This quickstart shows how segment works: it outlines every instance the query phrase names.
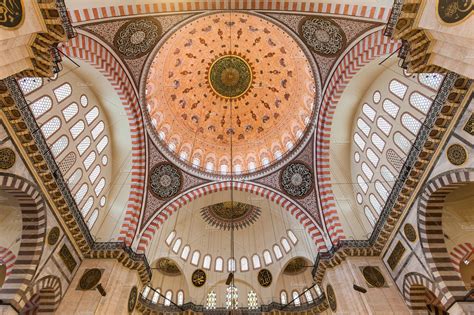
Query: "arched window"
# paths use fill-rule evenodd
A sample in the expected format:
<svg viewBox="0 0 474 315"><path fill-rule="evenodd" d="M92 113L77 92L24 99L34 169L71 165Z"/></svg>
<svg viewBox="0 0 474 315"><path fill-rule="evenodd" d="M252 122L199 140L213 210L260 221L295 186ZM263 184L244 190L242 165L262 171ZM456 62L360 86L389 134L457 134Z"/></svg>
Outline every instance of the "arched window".
<svg viewBox="0 0 474 315"><path fill-rule="evenodd" d="M364 104L362 108L362 110L364 114L369 120L373 122L375 118L376 114L376 112L370 105L366 104Z"/></svg>
<svg viewBox="0 0 474 315"><path fill-rule="evenodd" d="M18 83L24 95L27 95L32 92L38 89L42 86L43 82L43 79L39 77L27 77L18 80Z"/></svg>
<svg viewBox="0 0 474 315"><path fill-rule="evenodd" d="M215 263L215 270L221 272L223 271L223 258L219 257L217 257Z"/></svg>
<svg viewBox="0 0 474 315"><path fill-rule="evenodd" d="M98 116L99 115L99 111L98 107L95 107L91 109L85 116L87 124L87 125L91 125Z"/></svg>
<svg viewBox="0 0 474 315"><path fill-rule="evenodd" d="M157 304L159 300L160 296L158 292L156 290L153 294L152 299L152 301L150 301L154 304Z"/></svg>
<svg viewBox="0 0 474 315"><path fill-rule="evenodd" d="M96 187L95 188L95 192L96 196L100 196L99 195L102 191L105 186L106 182L104 178L102 177L99 181Z"/></svg>
<svg viewBox="0 0 474 315"><path fill-rule="evenodd" d="M247 304L249 309L253 310L258 309L258 301L256 293L252 290L249 293L248 291L247 300Z"/></svg>
<svg viewBox="0 0 474 315"><path fill-rule="evenodd" d="M80 156L82 156L86 150L90 147L91 141L90 137L86 136L77 146L77 149Z"/></svg>
<svg viewBox="0 0 474 315"><path fill-rule="evenodd" d="M81 178L83 173L82 174L82 169L78 168L69 178L67 183L70 190L72 190L77 184Z"/></svg>
<svg viewBox="0 0 474 315"><path fill-rule="evenodd" d="M386 152L387 159L392 166L398 171L402 171L401 170L404 164L404 161L394 150L390 149Z"/></svg>
<svg viewBox="0 0 474 315"><path fill-rule="evenodd" d="M410 141L402 134L400 132L396 132L394 135L394 141L395 143L400 149L403 152L408 155L408 154L410 151L412 145Z"/></svg>
<svg viewBox="0 0 474 315"><path fill-rule="evenodd" d="M88 99L86 95L81 95L80 100L81 106L86 107L88 104Z"/></svg>
<svg viewBox="0 0 474 315"><path fill-rule="evenodd" d="M224 164L222 164L220 168L220 172L223 174L226 174L228 170L228 166Z"/></svg>
<svg viewBox="0 0 474 315"><path fill-rule="evenodd" d="M69 141L67 136L63 135L57 140L56 141L50 148L51 152L55 158L59 156L66 148L68 145L68 143Z"/></svg>
<svg viewBox="0 0 474 315"><path fill-rule="evenodd" d="M381 169L381 174L382 176L389 185L392 186L395 181L396 180L394 175L393 174L386 166L382 166Z"/></svg>
<svg viewBox="0 0 474 315"><path fill-rule="evenodd" d="M96 154L93 150L84 160L83 163L85 167L86 171L87 170L89 169L96 159Z"/></svg>
<svg viewBox="0 0 474 315"><path fill-rule="evenodd" d="M293 244L295 244L299 241L298 240L296 236L291 230L287 230L287 234Z"/></svg>
<svg viewBox="0 0 474 315"><path fill-rule="evenodd" d="M173 294L171 290L168 290L165 295L164 305L166 306L170 306L171 304Z"/></svg>
<svg viewBox="0 0 474 315"><path fill-rule="evenodd" d="M287 150L291 150L293 147L293 142L290 140L289 139L285 146Z"/></svg>
<svg viewBox="0 0 474 315"><path fill-rule="evenodd" d="M55 116L49 120L41 126L41 131L42 131L45 138L46 139L47 139L58 130L61 126L61 120L57 117Z"/></svg>
<svg viewBox="0 0 474 315"><path fill-rule="evenodd" d="M273 251L275 256L277 260L281 259L283 256L282 252L280 248L276 243L274 246L273 244Z"/></svg>
<svg viewBox="0 0 474 315"><path fill-rule="evenodd" d="M385 142L378 134L374 132L371 136L371 140L375 147L382 153L385 146Z"/></svg>
<svg viewBox="0 0 474 315"><path fill-rule="evenodd" d="M86 201L81 210L81 213L83 217L86 217L93 205L94 200L92 196L90 196Z"/></svg>
<svg viewBox="0 0 474 315"><path fill-rule="evenodd" d="M248 163L248 168L251 172L252 171L256 169L256 165L255 162L252 161Z"/></svg>
<svg viewBox="0 0 474 315"><path fill-rule="evenodd" d="M210 255L205 255L203 258L203 268L209 270L210 270L211 266L211 262L212 258Z"/></svg>
<svg viewBox="0 0 474 315"><path fill-rule="evenodd" d="M178 290L177 297L177 305L183 305L184 301L184 293L181 289L179 292Z"/></svg>
<svg viewBox="0 0 474 315"><path fill-rule="evenodd" d="M401 120L402 124L408 131L414 135L418 135L417 134L421 126L421 122L417 119L411 115L407 113L405 113L401 116Z"/></svg>
<svg viewBox="0 0 474 315"><path fill-rule="evenodd" d="M274 155L276 159L280 159L282 156L282 154L280 150L276 150L274 153Z"/></svg>
<svg viewBox="0 0 474 315"><path fill-rule="evenodd" d="M358 147L362 150L364 150L366 144L364 140L362 138L358 133L355 133L354 136L354 140Z"/></svg>
<svg viewBox="0 0 474 315"><path fill-rule="evenodd" d="M101 154L104 149L105 149L108 144L108 140L109 141L107 136L104 136L99 142L97 145L97 149L99 154Z"/></svg>
<svg viewBox="0 0 474 315"><path fill-rule="evenodd" d="M379 158L375 152L370 148L368 148L366 152L368 158L371 163L374 167L377 167L379 160Z"/></svg>
<svg viewBox="0 0 474 315"><path fill-rule="evenodd" d="M175 237L176 236L176 232L174 231L172 231L168 236L165 242L166 242L166 243L169 247Z"/></svg>
<svg viewBox="0 0 474 315"><path fill-rule="evenodd" d="M268 158L266 157L265 156L262 160L262 165L267 166L270 162Z"/></svg>
<svg viewBox="0 0 474 315"><path fill-rule="evenodd" d="M244 256L245 257L241 257L240 262L240 270L244 272L249 270L249 268L248 259Z"/></svg>
<svg viewBox="0 0 474 315"><path fill-rule="evenodd" d="M52 101L50 97L48 96L44 96L40 98L31 103L29 106L31 110L34 117L34 118L38 119L39 118L51 109L52 105Z"/></svg>
<svg viewBox="0 0 474 315"><path fill-rule="evenodd" d="M65 83L58 87L59 88L54 89L54 93L56 97L58 103L60 103L61 102L72 94L72 88L70 84L69 83Z"/></svg>
<svg viewBox="0 0 474 315"><path fill-rule="evenodd" d="M194 158L192 162L193 165L195 166L199 166L200 164L201 163L199 158Z"/></svg>
<svg viewBox="0 0 474 315"><path fill-rule="evenodd" d="M299 306L301 305L299 297L299 294L296 290L292 292L292 296L293 302L295 306Z"/></svg>
<svg viewBox="0 0 474 315"><path fill-rule="evenodd" d="M105 126L103 121L100 121L92 130L91 135L92 133L93 140L96 140L98 137L103 131Z"/></svg>
<svg viewBox="0 0 474 315"><path fill-rule="evenodd" d="M366 206L365 205L364 210L365 215L372 227L375 226L376 222L376 219L373 214L371 210Z"/></svg>
<svg viewBox="0 0 474 315"><path fill-rule="evenodd" d="M93 170L89 176L90 181L93 185L95 181L96 180L100 173L101 169L100 165L96 165Z"/></svg>
<svg viewBox="0 0 474 315"><path fill-rule="evenodd" d="M185 160L187 160L188 156L188 153L185 151L180 152L180 156L179 154L180 159Z"/></svg>
<svg viewBox="0 0 474 315"><path fill-rule="evenodd" d="M228 261L228 267L227 265L228 272L234 272L236 271L236 267L235 260L233 258L229 258Z"/></svg>
<svg viewBox="0 0 474 315"><path fill-rule="evenodd" d="M403 99L405 95L408 88L406 85L397 80L393 79L394 80L391 80L389 84L389 88L390 92L396 96L401 99Z"/></svg>
<svg viewBox="0 0 474 315"><path fill-rule="evenodd" d="M141 294L144 299L147 299L147 297L150 291L150 287L149 286L145 286L143 289L143 290Z"/></svg>
<svg viewBox="0 0 474 315"><path fill-rule="evenodd" d="M256 254L252 256L252 261L254 270L255 269L257 269L261 267L260 257Z"/></svg>
<svg viewBox="0 0 474 315"><path fill-rule="evenodd" d="M418 74L418 79L421 84L436 91L439 89L444 78L445 77L441 74L437 73L422 73Z"/></svg>
<svg viewBox="0 0 474 315"><path fill-rule="evenodd" d="M64 118L66 122L70 121L71 119L77 115L79 109L77 103L74 102L72 103L62 110L62 113Z"/></svg>
<svg viewBox="0 0 474 315"><path fill-rule="evenodd" d="M216 300L217 302L216 293L213 291L212 291L207 294L206 303L206 309L216 309Z"/></svg>
<svg viewBox="0 0 474 315"><path fill-rule="evenodd" d="M88 191L88 186L85 182L79 189L76 193L75 195L75 199L77 204L80 204L82 200Z"/></svg>
<svg viewBox="0 0 474 315"><path fill-rule="evenodd" d="M87 222L87 225L90 231L92 229L98 217L99 213L98 209L95 209L92 213Z"/></svg>
<svg viewBox="0 0 474 315"><path fill-rule="evenodd" d="M273 262L270 252L267 250L266 249L263 253L263 254L265 265L269 265Z"/></svg>
<svg viewBox="0 0 474 315"><path fill-rule="evenodd" d="M196 266L199 264L200 255L199 251L195 250L192 255L191 261L191 265L192 264Z"/></svg>
<svg viewBox="0 0 474 315"><path fill-rule="evenodd" d="M418 110L424 114L427 114L432 104L432 100L423 95L418 92L414 92L410 94L409 102L412 107Z"/></svg>
<svg viewBox="0 0 474 315"><path fill-rule="evenodd" d="M397 117L400 107L389 99L385 99L383 102L383 108L385 112L393 118L395 119Z"/></svg>
<svg viewBox="0 0 474 315"><path fill-rule="evenodd" d="M318 297L322 295L322 291L319 285L317 284L315 284L314 289L316 293L316 294Z"/></svg>
<svg viewBox="0 0 474 315"><path fill-rule="evenodd" d="M373 172L368 165L364 162L362 162L362 167L361 167L363 172L370 182L371 179L372 180L374 174Z"/></svg>
<svg viewBox="0 0 474 315"><path fill-rule="evenodd" d="M181 246L182 241L179 237L175 242L172 248L172 251L177 254L178 253Z"/></svg>
<svg viewBox="0 0 474 315"><path fill-rule="evenodd" d="M368 188L368 186L366 182L362 177L363 176L358 175L357 178L357 182L359 186L365 194L367 192Z"/></svg>
<svg viewBox="0 0 474 315"><path fill-rule="evenodd" d="M242 171L242 166L239 164L238 164L234 166L234 170L236 174L240 174Z"/></svg>
<svg viewBox="0 0 474 315"><path fill-rule="evenodd" d="M305 289L305 294L304 292L305 298L307 303L313 303L313 297L310 290Z"/></svg>
<svg viewBox="0 0 474 315"><path fill-rule="evenodd" d="M285 252L288 253L291 249L291 247L287 239L286 238L282 238L281 243Z"/></svg>
<svg viewBox="0 0 474 315"><path fill-rule="evenodd" d="M369 135L371 127L370 129L370 127L363 119L359 118L358 117L357 124L358 128L367 136Z"/></svg>
<svg viewBox="0 0 474 315"><path fill-rule="evenodd" d="M78 122L73 125L70 129L70 132L73 139L75 139L84 131L85 125L83 121L81 120L78 121Z"/></svg>
<svg viewBox="0 0 474 315"><path fill-rule="evenodd" d="M280 302L283 306L284 305L288 303L287 297L287 295L286 291L281 291L280 296Z"/></svg>
<svg viewBox="0 0 474 315"><path fill-rule="evenodd" d="M206 165L206 170L209 171L213 171L214 169L214 164L211 162L207 162Z"/></svg>
<svg viewBox="0 0 474 315"><path fill-rule="evenodd" d="M375 188L378 194L379 194L383 201L386 201L388 198L389 194L387 190L381 182L377 180L375 183Z"/></svg>
<svg viewBox="0 0 474 315"><path fill-rule="evenodd" d="M181 254L181 258L186 261L189 255L190 251L190 247L191 246L187 245L185 246L184 246Z"/></svg>
<svg viewBox="0 0 474 315"><path fill-rule="evenodd" d="M382 210L382 206L378 200L375 196L376 195L370 194L369 196L369 200L375 211L379 214L380 214Z"/></svg>
<svg viewBox="0 0 474 315"><path fill-rule="evenodd" d="M391 132L392 126L389 122L382 117L379 117L377 120L377 125L380 130L387 136L389 136L390 132Z"/></svg>

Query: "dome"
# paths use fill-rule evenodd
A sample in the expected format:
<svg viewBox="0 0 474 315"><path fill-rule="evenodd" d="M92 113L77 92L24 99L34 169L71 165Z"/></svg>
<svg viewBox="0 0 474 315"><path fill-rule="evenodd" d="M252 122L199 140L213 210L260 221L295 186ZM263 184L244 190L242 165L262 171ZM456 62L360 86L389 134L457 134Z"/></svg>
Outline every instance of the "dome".
<svg viewBox="0 0 474 315"><path fill-rule="evenodd" d="M315 69L303 47L283 26L258 15L239 12L221 12L200 16L177 28L161 41L150 61L146 79L145 101L154 140L168 157L182 166L209 175L227 176L232 170L235 175L246 175L257 172L281 161L291 152L298 151L311 126L314 108L319 96L319 84L315 79Z"/></svg>

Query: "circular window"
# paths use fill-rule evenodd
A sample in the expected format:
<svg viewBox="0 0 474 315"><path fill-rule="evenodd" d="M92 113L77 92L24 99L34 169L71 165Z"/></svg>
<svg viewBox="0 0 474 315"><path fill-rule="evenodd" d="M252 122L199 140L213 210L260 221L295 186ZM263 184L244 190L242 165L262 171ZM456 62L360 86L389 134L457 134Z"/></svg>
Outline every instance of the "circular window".
<svg viewBox="0 0 474 315"><path fill-rule="evenodd" d="M103 207L106 203L106 197L104 196L102 196L100 200L100 206L102 206Z"/></svg>
<svg viewBox="0 0 474 315"><path fill-rule="evenodd" d="M108 162L108 158L105 154L102 158L102 164L105 166Z"/></svg>
<svg viewBox="0 0 474 315"><path fill-rule="evenodd" d="M360 154L357 152L355 152L354 157L355 161L358 162L360 161Z"/></svg>
<svg viewBox="0 0 474 315"><path fill-rule="evenodd" d="M81 105L84 107L86 107L88 104L88 99L86 95L81 95L80 100Z"/></svg>
<svg viewBox="0 0 474 315"><path fill-rule="evenodd" d="M375 104L378 104L380 102L381 98L381 93L379 91L375 91L373 95L373 100Z"/></svg>
<svg viewBox="0 0 474 315"><path fill-rule="evenodd" d="M357 193L356 198L357 198L357 202L360 204L362 204L363 199L361 194L359 193Z"/></svg>

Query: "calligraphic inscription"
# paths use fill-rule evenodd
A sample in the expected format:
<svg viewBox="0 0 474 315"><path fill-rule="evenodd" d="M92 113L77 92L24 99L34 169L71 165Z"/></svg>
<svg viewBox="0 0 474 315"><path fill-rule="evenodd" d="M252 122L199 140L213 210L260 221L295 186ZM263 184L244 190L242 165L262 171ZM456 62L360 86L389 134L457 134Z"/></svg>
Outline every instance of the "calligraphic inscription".
<svg viewBox="0 0 474 315"><path fill-rule="evenodd" d="M60 231L58 227L53 227L48 234L47 239L48 244L51 245L51 246L56 244L59 239L60 233Z"/></svg>
<svg viewBox="0 0 474 315"><path fill-rule="evenodd" d="M457 23L462 21L470 16L473 11L474 6L472 0L438 0L437 11L438 15L443 22L451 24Z"/></svg>
<svg viewBox="0 0 474 315"><path fill-rule="evenodd" d="M136 286L133 286L131 290L129 295L128 306L128 312L131 313L132 313L135 308L137 301L138 294L138 290Z"/></svg>
<svg viewBox="0 0 474 315"><path fill-rule="evenodd" d="M82 276L79 282L79 284L78 288L81 290L90 290L95 289L97 285L98 285L102 275L102 271L100 269L96 268L91 268L93 269L87 269Z"/></svg>
<svg viewBox="0 0 474 315"><path fill-rule="evenodd" d="M397 244L395 247L387 260L387 263L393 271L401 259L406 249L405 248L399 240Z"/></svg>
<svg viewBox="0 0 474 315"><path fill-rule="evenodd" d="M70 272L74 272L73 271L77 265L77 263L66 245L64 244L61 248L59 252L59 255L62 260Z"/></svg>
<svg viewBox="0 0 474 315"><path fill-rule="evenodd" d="M336 312L337 306L336 296L333 288L329 283L326 287L326 294L328 302L330 307L333 312Z"/></svg>
<svg viewBox="0 0 474 315"><path fill-rule="evenodd" d="M367 266L362 268L362 273L366 281L369 285L373 287L380 288L385 286L386 282L383 275L378 267L371 266Z"/></svg>
<svg viewBox="0 0 474 315"><path fill-rule="evenodd" d="M193 272L192 277L192 282L194 286L199 287L203 286L205 284L206 280L206 273L201 269L197 269Z"/></svg>
<svg viewBox="0 0 474 315"><path fill-rule="evenodd" d="M259 271L258 276L258 280L261 286L266 287L270 286L272 282L272 276L271 272L267 269L263 269Z"/></svg>
<svg viewBox="0 0 474 315"><path fill-rule="evenodd" d="M407 223L404 227L404 233L407 239L411 242L417 241L416 240L417 236L416 235L416 231L414 227L411 224Z"/></svg>
<svg viewBox="0 0 474 315"><path fill-rule="evenodd" d="M16 28L20 26L23 22L24 18L24 8L22 0L0 0L0 26L4 28Z"/></svg>

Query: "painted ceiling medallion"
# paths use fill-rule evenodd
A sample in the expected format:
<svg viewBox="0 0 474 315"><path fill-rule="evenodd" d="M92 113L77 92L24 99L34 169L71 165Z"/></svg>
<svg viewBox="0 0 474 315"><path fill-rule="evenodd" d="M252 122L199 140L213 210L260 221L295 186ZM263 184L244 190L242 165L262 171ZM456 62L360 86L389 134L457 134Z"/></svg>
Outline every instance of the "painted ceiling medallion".
<svg viewBox="0 0 474 315"><path fill-rule="evenodd" d="M16 158L15 152L12 149L8 148L4 148L0 149L0 169L7 169L12 168L15 162Z"/></svg>
<svg viewBox="0 0 474 315"><path fill-rule="evenodd" d="M304 19L300 24L300 34L315 53L325 56L334 56L340 53L346 44L346 38L344 32L340 26L332 20L318 17Z"/></svg>
<svg viewBox="0 0 474 315"><path fill-rule="evenodd" d="M466 149L460 144L453 144L448 148L447 153L448 161L454 165L459 166L465 163L467 159L467 154L468 156Z"/></svg>
<svg viewBox="0 0 474 315"><path fill-rule="evenodd" d="M311 190L313 186L312 178L313 178L312 174L310 170L304 163L300 162L293 162L281 171L281 175L280 182L282 187L289 195L293 197L300 198L305 197Z"/></svg>
<svg viewBox="0 0 474 315"><path fill-rule="evenodd" d="M201 209L201 215L205 222L214 227L225 230L230 230L233 223L235 229L242 229L251 225L260 217L261 209L255 206L248 204L234 201L233 208L232 207L232 202L228 201L228 202L219 203L205 207Z"/></svg>
<svg viewBox="0 0 474 315"><path fill-rule="evenodd" d="M166 258L161 258L157 261L156 266L157 270L162 273L169 276L176 276L181 274L181 271L173 260Z"/></svg>
<svg viewBox="0 0 474 315"><path fill-rule="evenodd" d="M296 257L289 262L285 268L284 271L285 274L294 275L304 272L307 268L307 263L305 259L301 257Z"/></svg>
<svg viewBox="0 0 474 315"><path fill-rule="evenodd" d="M230 99L237 99L242 97L249 92L252 86L253 78L255 75L249 62L242 56L228 54L219 57L211 63L207 71L208 84L214 94L227 100Z"/></svg>
<svg viewBox="0 0 474 315"><path fill-rule="evenodd" d="M140 18L129 21L120 27L114 38L114 45L124 58L131 59L139 58L147 54L152 50L159 40L162 32L160 23L156 20L152 18Z"/></svg>
<svg viewBox="0 0 474 315"><path fill-rule="evenodd" d="M182 182L182 176L181 171L170 163L164 162L158 164L154 166L150 172L149 179L149 184L151 193L156 197L162 199L168 199L174 197L178 193L181 188Z"/></svg>
<svg viewBox="0 0 474 315"><path fill-rule="evenodd" d="M303 42L271 18L256 13L224 12L202 14L184 22L165 35L155 50L156 54L147 60L143 77L142 94L153 139L165 156L191 173L214 179L217 174L219 178L230 177L231 170L240 177L251 174L277 164L283 166L286 155L302 149L303 142L308 140L315 107L320 97L320 86L313 58ZM232 164L229 148L231 137L234 151Z"/></svg>

